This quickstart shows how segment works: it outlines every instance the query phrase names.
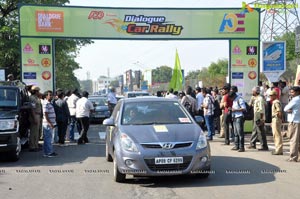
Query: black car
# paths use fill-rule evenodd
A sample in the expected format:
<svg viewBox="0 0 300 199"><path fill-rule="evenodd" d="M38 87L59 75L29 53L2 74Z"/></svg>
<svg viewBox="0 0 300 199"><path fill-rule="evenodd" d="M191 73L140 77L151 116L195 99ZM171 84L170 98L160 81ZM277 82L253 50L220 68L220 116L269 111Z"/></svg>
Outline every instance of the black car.
<svg viewBox="0 0 300 199"><path fill-rule="evenodd" d="M28 120L30 111L30 106L28 93L25 84L19 81L8 82L0 81L0 153L5 155L9 160L16 161L19 159L22 146L22 144L26 144L28 140L29 129L30 125Z"/></svg>
<svg viewBox="0 0 300 199"><path fill-rule="evenodd" d="M110 117L110 111L108 109L108 105L107 98L102 96L89 96L89 99L93 104L95 108L95 111L91 113L90 117L90 121L96 123L102 123L103 120L109 117Z"/></svg>

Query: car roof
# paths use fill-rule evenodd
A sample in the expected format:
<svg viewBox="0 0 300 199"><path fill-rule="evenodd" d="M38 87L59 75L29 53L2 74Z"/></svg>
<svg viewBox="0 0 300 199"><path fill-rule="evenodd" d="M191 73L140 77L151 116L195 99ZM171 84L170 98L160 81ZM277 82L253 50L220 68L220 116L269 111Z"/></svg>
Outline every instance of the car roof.
<svg viewBox="0 0 300 199"><path fill-rule="evenodd" d="M123 101L125 102L123 103L130 102L144 102L151 101L149 102L158 101L171 101L178 102L178 100L177 99L169 98L160 97L154 96L145 96L141 97L127 98L120 99Z"/></svg>

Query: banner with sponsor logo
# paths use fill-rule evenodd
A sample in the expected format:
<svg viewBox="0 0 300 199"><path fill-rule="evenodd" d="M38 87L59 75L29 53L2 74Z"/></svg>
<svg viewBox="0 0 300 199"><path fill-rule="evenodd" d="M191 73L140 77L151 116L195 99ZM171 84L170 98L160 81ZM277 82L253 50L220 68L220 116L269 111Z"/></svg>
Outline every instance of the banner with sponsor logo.
<svg viewBox="0 0 300 199"><path fill-rule="evenodd" d="M239 92L246 101L249 101L252 95L252 88L258 85L259 73L259 40L230 40L230 69L231 67L230 76L230 80L231 84L237 86Z"/></svg>
<svg viewBox="0 0 300 199"><path fill-rule="evenodd" d="M40 37L68 37L85 38L118 39L174 39L178 40L183 39L213 39L236 38L259 38L259 9L252 12L246 12L240 8L234 9L223 8L213 9L204 9L158 8L100 8L78 7L60 7L38 6L22 5L19 10L20 14L20 32L21 36Z"/></svg>
<svg viewBox="0 0 300 199"><path fill-rule="evenodd" d="M270 82L278 82L280 77L286 70L286 45L285 41L273 41L271 42L264 42L262 43L263 53L263 72Z"/></svg>
<svg viewBox="0 0 300 199"><path fill-rule="evenodd" d="M42 92L49 90L53 90L53 68L52 45L52 39L46 38L21 38L22 60L21 65L22 63L22 81L29 85L36 85L40 87Z"/></svg>

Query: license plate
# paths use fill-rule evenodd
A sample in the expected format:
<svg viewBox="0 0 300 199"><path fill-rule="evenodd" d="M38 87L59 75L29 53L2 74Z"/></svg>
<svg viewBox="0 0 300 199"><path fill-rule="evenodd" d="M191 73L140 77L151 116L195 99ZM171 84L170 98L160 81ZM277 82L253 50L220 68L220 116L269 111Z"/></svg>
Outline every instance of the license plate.
<svg viewBox="0 0 300 199"><path fill-rule="evenodd" d="M182 164L183 162L183 157L165 157L161 158L155 158L155 164L159 165L160 164Z"/></svg>

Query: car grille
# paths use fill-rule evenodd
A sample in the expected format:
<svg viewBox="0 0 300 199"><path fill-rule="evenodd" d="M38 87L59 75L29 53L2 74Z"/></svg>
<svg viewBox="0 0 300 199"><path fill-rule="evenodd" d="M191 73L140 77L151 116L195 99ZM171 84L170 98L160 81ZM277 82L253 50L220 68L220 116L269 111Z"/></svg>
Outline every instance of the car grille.
<svg viewBox="0 0 300 199"><path fill-rule="evenodd" d="M0 135L0 144L8 144L10 139L10 136L6 135Z"/></svg>
<svg viewBox="0 0 300 199"><path fill-rule="evenodd" d="M162 149L163 147L162 148L162 143L142 143L141 145L145 148L158 149ZM182 148L189 147L194 143L192 142L178 142L174 144L174 148L173 146L172 149L177 148Z"/></svg>
<svg viewBox="0 0 300 199"><path fill-rule="evenodd" d="M182 171L186 169L187 169L190 164L192 160L192 156L186 156L184 157L183 158L183 164L172 164L156 165L155 163L155 159L144 159L144 160L148 167L151 171L158 172L163 171L161 172L174 171Z"/></svg>

